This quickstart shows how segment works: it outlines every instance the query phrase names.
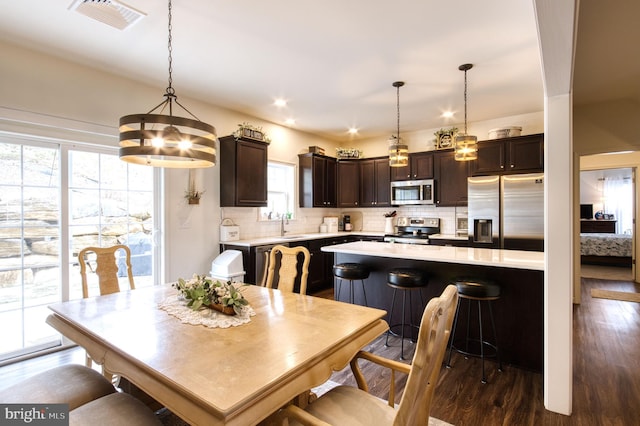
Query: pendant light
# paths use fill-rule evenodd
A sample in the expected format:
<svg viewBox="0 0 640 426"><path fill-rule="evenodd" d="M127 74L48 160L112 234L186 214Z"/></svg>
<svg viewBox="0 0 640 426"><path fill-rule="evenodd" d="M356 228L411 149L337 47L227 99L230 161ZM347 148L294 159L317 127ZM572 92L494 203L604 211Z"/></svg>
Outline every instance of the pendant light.
<svg viewBox="0 0 640 426"><path fill-rule="evenodd" d="M168 86L164 95L164 101L147 113L122 116L119 121L120 143L119 156L121 160L132 163L158 167L177 168L201 168L214 166L216 162L216 131L214 127L201 121L182 105L178 101L172 83L172 2L168 0L168 7L168 72ZM174 104L186 112L191 118L186 118L172 115ZM162 113L168 109L168 115ZM160 109L158 113L153 112Z"/></svg>
<svg viewBox="0 0 640 426"><path fill-rule="evenodd" d="M471 64L464 64L459 66L459 70L464 71L464 133L455 137L455 161L468 161L477 159L477 136L472 136L467 134L467 71L471 69L474 66Z"/></svg>
<svg viewBox="0 0 640 426"><path fill-rule="evenodd" d="M399 90L405 83L401 81L397 81L392 84L397 90L397 135L392 135L389 141L389 165L392 167L401 167L408 166L408 149L407 145L403 143L400 137L400 118L399 95Z"/></svg>

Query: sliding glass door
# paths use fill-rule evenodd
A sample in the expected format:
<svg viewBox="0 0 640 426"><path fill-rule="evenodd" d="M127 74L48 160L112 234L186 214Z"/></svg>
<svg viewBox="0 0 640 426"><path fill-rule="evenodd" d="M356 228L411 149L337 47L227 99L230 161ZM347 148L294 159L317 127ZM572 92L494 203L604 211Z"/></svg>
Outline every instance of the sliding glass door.
<svg viewBox="0 0 640 426"><path fill-rule="evenodd" d="M50 303L82 297L77 254L84 246L108 246L118 243L129 245L131 252L136 287L152 285L156 259L153 239L155 224L154 170L148 167L132 165L122 162L112 152L55 143L14 140L0 142L0 320L3 332L0 341L0 362L61 344L60 336L45 323ZM92 276L89 283L97 286L96 276Z"/></svg>

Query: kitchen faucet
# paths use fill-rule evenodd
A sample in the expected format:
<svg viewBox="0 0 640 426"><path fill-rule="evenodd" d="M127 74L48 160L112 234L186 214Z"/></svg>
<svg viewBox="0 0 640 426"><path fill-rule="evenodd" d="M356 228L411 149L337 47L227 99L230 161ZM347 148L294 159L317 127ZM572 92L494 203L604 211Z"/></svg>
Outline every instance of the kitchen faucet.
<svg viewBox="0 0 640 426"><path fill-rule="evenodd" d="M284 224L285 216L283 213L281 216L281 223L280 236L284 236L287 231L286 232L284 228L285 222ZM288 225L288 221L287 219L287 223Z"/></svg>

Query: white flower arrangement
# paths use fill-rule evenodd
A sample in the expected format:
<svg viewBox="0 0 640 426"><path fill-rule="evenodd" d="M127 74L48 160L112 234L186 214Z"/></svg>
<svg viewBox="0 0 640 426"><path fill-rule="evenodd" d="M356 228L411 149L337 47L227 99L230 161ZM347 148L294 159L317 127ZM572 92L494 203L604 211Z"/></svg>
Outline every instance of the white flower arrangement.
<svg viewBox="0 0 640 426"><path fill-rule="evenodd" d="M232 308L235 313L240 314L243 307L249 304L238 288L235 287L230 281L226 282L222 282L202 275L194 274L192 278L188 280L181 278L171 286L174 286L188 302L187 306L194 310L198 310L202 307L212 307L212 305L219 305L224 308Z"/></svg>

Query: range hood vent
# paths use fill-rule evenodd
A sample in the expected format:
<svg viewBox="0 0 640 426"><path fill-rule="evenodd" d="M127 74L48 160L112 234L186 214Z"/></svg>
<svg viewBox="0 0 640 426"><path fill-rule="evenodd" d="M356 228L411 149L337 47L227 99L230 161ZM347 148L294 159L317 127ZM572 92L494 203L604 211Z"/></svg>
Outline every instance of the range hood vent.
<svg viewBox="0 0 640 426"><path fill-rule="evenodd" d="M130 27L147 15L146 14L117 0L74 0L68 10L74 10L84 15L103 23L111 26L120 30L124 30Z"/></svg>

